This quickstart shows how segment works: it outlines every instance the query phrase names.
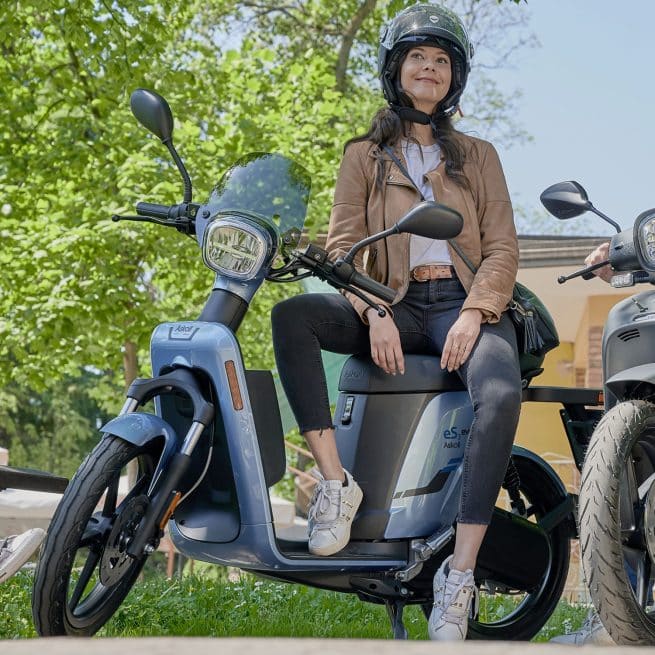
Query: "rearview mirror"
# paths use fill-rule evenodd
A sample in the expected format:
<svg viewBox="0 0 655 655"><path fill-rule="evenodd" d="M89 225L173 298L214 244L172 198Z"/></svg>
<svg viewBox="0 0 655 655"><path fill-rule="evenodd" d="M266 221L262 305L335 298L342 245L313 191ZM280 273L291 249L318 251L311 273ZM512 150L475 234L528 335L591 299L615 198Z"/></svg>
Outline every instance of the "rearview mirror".
<svg viewBox="0 0 655 655"><path fill-rule="evenodd" d="M568 219L578 216L591 209L592 205L588 198L586 191L580 184L574 181L566 181L552 185L542 192L540 199L545 208L554 216L559 219Z"/></svg>
<svg viewBox="0 0 655 655"><path fill-rule="evenodd" d="M161 139L162 142L170 141L172 137L174 122L172 112L166 100L160 95L153 91L141 88L136 90L131 94L130 103L132 112L139 122L147 129Z"/></svg>
<svg viewBox="0 0 655 655"><path fill-rule="evenodd" d="M399 231L433 239L446 240L456 237L461 232L463 225L463 218L458 212L442 204L432 201L423 201L410 210L396 225Z"/></svg>

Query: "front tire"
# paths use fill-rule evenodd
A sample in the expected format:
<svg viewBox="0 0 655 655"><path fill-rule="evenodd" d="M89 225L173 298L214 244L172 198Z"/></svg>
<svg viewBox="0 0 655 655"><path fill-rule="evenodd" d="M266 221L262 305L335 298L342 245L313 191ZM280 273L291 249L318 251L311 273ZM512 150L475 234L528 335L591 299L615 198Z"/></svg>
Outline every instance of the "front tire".
<svg viewBox="0 0 655 655"><path fill-rule="evenodd" d="M617 644L634 645L655 645L655 609L652 598L655 573L653 558L655 549L655 403L633 399L618 404L605 415L595 430L584 462L580 494L579 527L583 566L593 602L606 629Z"/></svg>
<svg viewBox="0 0 655 655"><path fill-rule="evenodd" d="M109 620L128 593L144 565L147 555L133 560L125 552L126 545L136 530L149 502L146 495L158 458L158 452L148 447L137 446L114 436L104 437L82 464L69 485L52 519L36 570L32 606L36 630L40 636L91 636ZM119 498L119 480L130 462L136 462L135 480L123 498Z"/></svg>

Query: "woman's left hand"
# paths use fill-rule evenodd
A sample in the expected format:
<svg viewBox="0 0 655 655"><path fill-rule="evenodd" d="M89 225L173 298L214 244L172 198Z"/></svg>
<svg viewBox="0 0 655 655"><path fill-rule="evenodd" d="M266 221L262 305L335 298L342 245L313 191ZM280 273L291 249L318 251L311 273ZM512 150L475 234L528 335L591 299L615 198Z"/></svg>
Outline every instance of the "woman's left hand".
<svg viewBox="0 0 655 655"><path fill-rule="evenodd" d="M483 316L479 310L475 309L465 309L460 315L448 332L441 358L441 369L446 368L450 372L459 368L466 360L469 356L476 342L480 332L480 327Z"/></svg>

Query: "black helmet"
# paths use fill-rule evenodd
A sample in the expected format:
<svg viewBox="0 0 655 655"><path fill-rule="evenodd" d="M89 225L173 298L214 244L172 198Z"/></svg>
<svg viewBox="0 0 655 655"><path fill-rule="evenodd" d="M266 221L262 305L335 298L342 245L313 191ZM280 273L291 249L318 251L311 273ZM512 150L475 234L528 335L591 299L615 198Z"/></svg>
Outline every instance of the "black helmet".
<svg viewBox="0 0 655 655"><path fill-rule="evenodd" d="M385 98L392 107L400 105L399 90L397 77L400 60L407 50L418 45L434 45L447 51L451 57L452 81L448 94L441 103L440 114L449 115L456 111L460 97L464 89L470 69L470 60L473 55L473 49L463 23L455 13L441 6L426 3L413 5L399 13L381 30L378 57L378 72Z"/></svg>

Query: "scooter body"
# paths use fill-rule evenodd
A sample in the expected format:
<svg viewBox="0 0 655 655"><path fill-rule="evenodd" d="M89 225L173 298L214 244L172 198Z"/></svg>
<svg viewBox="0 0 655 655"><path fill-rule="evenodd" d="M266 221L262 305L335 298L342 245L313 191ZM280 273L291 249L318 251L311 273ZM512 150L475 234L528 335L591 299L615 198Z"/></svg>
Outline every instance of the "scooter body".
<svg viewBox="0 0 655 655"><path fill-rule="evenodd" d="M365 501L353 525L352 542L406 541L405 548L383 548L371 542L369 559L362 561L362 544L356 557L350 560L347 553L330 558L311 557L306 549L306 539L285 548L284 534L276 535L268 493L269 487L281 478L285 470L284 440L272 376L269 372L244 370L237 339L226 326L207 322L163 323L152 334L151 353L154 376L182 367L193 372L194 378L207 384L201 392L215 401L217 418L204 437L215 445L208 472L194 492L177 507L170 529L177 549L189 557L257 570L326 570L338 565L353 571L390 569L407 565L407 541L436 534L450 535L457 510L463 454L473 415L469 397L456 375L433 370L437 360L433 357L409 356L407 374L398 380L385 375L366 359L350 358L341 374L341 390L335 414L337 444L345 466L353 471L364 491ZM178 399L157 398L157 413L165 423L168 443L177 444L190 427L190 415ZM102 429L139 443L158 438L149 425L141 436L132 425L125 432L116 426L132 419L128 413ZM240 405L235 406L234 393L226 372L231 367L239 388ZM172 454L172 447L167 457L162 457L158 468L164 472ZM190 479L199 474L195 469L189 472ZM203 463L205 453L196 458Z"/></svg>
<svg viewBox="0 0 655 655"><path fill-rule="evenodd" d="M334 262L324 250L310 245L303 251L296 250L310 189L307 172L288 158L261 152L244 158L222 177L205 206L191 203L189 182L182 205L168 206L139 203L136 216L115 219L148 220L197 236L206 264L217 272L214 288L198 321L164 323L155 329L151 342L152 378L135 380L120 415L102 427L103 439L81 466L53 519L36 575L33 612L39 634L90 635L100 628L112 615L133 584L148 555L155 550L168 525L177 550L192 558L237 567L269 577L358 594L364 600L387 604L395 637L406 637L401 610L408 603L417 603L430 613L434 572L451 552L461 486L463 457L474 416L469 397L457 375L442 372L437 356L407 355L404 376L387 376L367 358L351 357L343 367L335 416L336 438L341 459L361 485L365 498L353 523L350 544L332 557L316 557L308 552L308 536L275 526L268 489L284 475L286 462L280 416L271 372L245 370L236 333L250 301L265 278L273 282L295 281L311 274L361 297L380 313L385 312L361 292L392 302L396 292L354 270L355 252L376 240L407 232L435 239L454 238L462 228L461 216L437 203L421 202L391 228L363 240ZM575 502L551 467L536 454L515 446L503 485L511 502L508 510L497 506L478 557L475 578L491 599L498 593L512 596L507 615L499 618L496 611L474 617L468 631L473 638L527 639L539 630L557 604L567 576L570 538L575 537ZM528 386L537 371L525 370L524 400L561 403L564 426L578 466L597 414L587 406L597 404L596 391ZM188 179L171 141L172 117L166 101L155 93L139 90L132 97L133 112L167 144ZM135 463L133 486L122 501L118 493L120 471ZM83 559L80 578L75 577L73 552ZM272 268L279 253L285 256L283 267ZM155 412L143 407L152 399Z"/></svg>
<svg viewBox="0 0 655 655"><path fill-rule="evenodd" d="M655 239L655 210L645 211L636 218L632 228L625 230L593 207L584 189L576 182L560 182L543 192L542 201L555 217L568 219L590 210L614 226L617 232L608 244L608 258L574 273L570 277L592 278L594 269L607 266L612 268L611 285L616 288L629 288L637 284L647 284L649 289L618 302L608 313L602 337L602 358L606 412L593 431L584 462L580 492L579 526L582 561L591 596L600 619L614 642L620 645L655 645L655 628L653 594L655 579L655 366L652 343L655 336Z"/></svg>
<svg viewBox="0 0 655 655"><path fill-rule="evenodd" d="M655 292L651 289L642 292L618 302L609 312L603 333L602 346L603 377L606 390L606 404L609 409L622 400L640 396L636 388L641 384L642 388L647 385L655 388L655 362L653 356L653 343L655 343Z"/></svg>

